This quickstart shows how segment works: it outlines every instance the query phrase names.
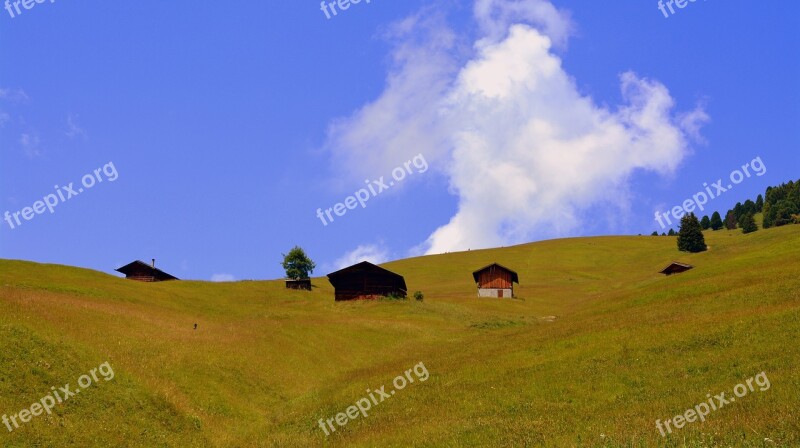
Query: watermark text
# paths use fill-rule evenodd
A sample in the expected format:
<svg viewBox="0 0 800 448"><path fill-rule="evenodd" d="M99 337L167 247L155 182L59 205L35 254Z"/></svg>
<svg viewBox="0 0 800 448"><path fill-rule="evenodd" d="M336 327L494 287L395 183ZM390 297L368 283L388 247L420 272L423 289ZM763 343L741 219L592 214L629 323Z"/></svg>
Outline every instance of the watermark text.
<svg viewBox="0 0 800 448"><path fill-rule="evenodd" d="M730 183L724 186L721 178L709 186L708 183L703 183L705 190L697 193L690 199L685 200L681 206L676 206L667 212L655 211L655 219L663 230L668 225L672 226L671 215L678 223L683 215L694 211L696 207L702 212L710 199L714 199L720 196L724 193L732 189L746 179L751 177L750 168L756 176L761 176L765 174L767 170L765 165L759 156L742 166L740 170L735 170L729 174Z"/></svg>
<svg viewBox="0 0 800 448"><path fill-rule="evenodd" d="M20 215L24 221L31 221L36 215L44 213L46 209L52 214L58 204L66 201L88 189L92 188L96 183L100 183L104 180L100 173L104 175L106 181L113 182L118 178L118 173L113 163L109 162L102 167L96 169L91 173L84 175L81 180L82 187L74 188L74 181L65 186L54 185L56 192L44 196L42 200L36 201L29 207L25 207L18 211L12 212L6 211L3 218L12 230L21 225Z"/></svg>
<svg viewBox="0 0 800 448"><path fill-rule="evenodd" d="M89 388L93 383L99 383L98 372L105 381L111 381L115 375L113 369L107 361L96 368L94 368L87 374L81 375L78 379L78 387L73 390L69 384L59 388L51 387L52 392L16 414L9 416L5 414L2 417L2 422L10 433L15 429L20 428L20 423L27 423L31 421L33 417L39 416L46 412L48 415L52 415L52 410L57 404L61 404L70 398L78 395L83 390Z"/></svg>
<svg viewBox="0 0 800 448"><path fill-rule="evenodd" d="M429 377L429 372L421 361L411 369L406 370L404 373L394 378L393 383L394 389L388 392L385 391L386 385L374 390L366 389L368 396L357 400L354 405L350 406L343 412L338 413L334 417L326 419L324 422L321 417L318 421L319 426L327 437L337 428L333 425L334 421L338 427L343 427L351 420L357 419L360 415L364 417L368 416L367 411L387 399L392 397L398 391L404 389L407 385L415 382L415 378L411 376L412 371L420 382L426 381Z"/></svg>
<svg viewBox="0 0 800 448"><path fill-rule="evenodd" d="M727 397L725 391L712 397L710 393L705 396L709 399L700 403L692 408L663 422L656 420L655 424L657 429L664 438L667 433L673 433L672 425L677 429L681 429L688 423L696 422L699 419L702 423L712 411L716 411L727 405L736 401L736 398L741 398L745 396L750 392L756 391L753 385L754 381L761 391L767 391L771 386L765 372L761 372L754 377L748 379L743 383L736 385L733 389L733 396Z"/></svg>

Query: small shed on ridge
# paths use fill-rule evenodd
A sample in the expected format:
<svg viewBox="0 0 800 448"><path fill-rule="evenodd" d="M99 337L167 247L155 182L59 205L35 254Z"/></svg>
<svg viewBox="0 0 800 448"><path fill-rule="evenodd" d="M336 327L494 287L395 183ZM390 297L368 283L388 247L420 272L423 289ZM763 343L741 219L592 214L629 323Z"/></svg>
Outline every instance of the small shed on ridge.
<svg viewBox="0 0 800 448"><path fill-rule="evenodd" d="M673 261L672 263L659 272L668 276L677 273L681 273L693 268L693 266L691 265L679 262Z"/></svg>
<svg viewBox="0 0 800 448"><path fill-rule="evenodd" d="M288 279L284 282L287 289L301 290L305 290L309 291L313 290L312 289L311 279Z"/></svg>
<svg viewBox="0 0 800 448"><path fill-rule="evenodd" d="M152 259L152 263L149 265L139 260L137 260L115 270L125 275L127 279L146 282L155 282L179 279L159 269L155 268L155 259Z"/></svg>
<svg viewBox="0 0 800 448"><path fill-rule="evenodd" d="M513 283L519 283L518 274L514 271L497 263L494 263L477 270L473 272L473 277L477 285L479 297L496 297L501 298L505 297L514 298Z"/></svg>

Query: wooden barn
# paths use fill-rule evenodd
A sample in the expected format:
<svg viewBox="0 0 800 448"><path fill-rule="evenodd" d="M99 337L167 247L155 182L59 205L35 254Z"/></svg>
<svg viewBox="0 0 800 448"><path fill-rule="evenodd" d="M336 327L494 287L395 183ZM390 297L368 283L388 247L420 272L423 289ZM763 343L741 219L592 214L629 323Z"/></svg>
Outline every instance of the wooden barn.
<svg viewBox="0 0 800 448"><path fill-rule="evenodd" d="M374 299L386 296L393 295L400 297L406 297L407 289L405 281L402 276L365 261L332 273L327 276L335 291L335 301L347 300Z"/></svg>
<svg viewBox="0 0 800 448"><path fill-rule="evenodd" d="M305 290L309 291L313 290L312 289L311 279L288 279L284 282L287 289L301 290Z"/></svg>
<svg viewBox="0 0 800 448"><path fill-rule="evenodd" d="M483 297L514 298L513 283L519 283L518 278L518 274L514 271L499 264L494 263L477 270L473 272L473 276L478 288L478 296Z"/></svg>
<svg viewBox="0 0 800 448"><path fill-rule="evenodd" d="M659 272L668 276L677 273L681 273L693 268L693 266L688 264L673 261L672 263Z"/></svg>
<svg viewBox="0 0 800 448"><path fill-rule="evenodd" d="M139 260L137 260L115 270L125 275L127 279L146 282L155 282L179 279L159 269L155 268L155 259L152 259L152 263L149 265Z"/></svg>

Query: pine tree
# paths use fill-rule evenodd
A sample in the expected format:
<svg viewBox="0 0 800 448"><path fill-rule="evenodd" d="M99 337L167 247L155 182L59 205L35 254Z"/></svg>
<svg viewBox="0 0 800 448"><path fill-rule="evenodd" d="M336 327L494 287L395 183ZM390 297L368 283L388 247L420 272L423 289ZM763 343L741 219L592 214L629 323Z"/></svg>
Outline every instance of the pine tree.
<svg viewBox="0 0 800 448"><path fill-rule="evenodd" d="M677 240L678 248L680 251L695 252L701 252L707 250L700 223L694 213L690 213L682 218Z"/></svg>
<svg viewBox="0 0 800 448"><path fill-rule="evenodd" d="M759 194L756 201L756 211L757 213L761 213L763 211L764 201L763 196L760 194Z"/></svg>
<svg viewBox="0 0 800 448"><path fill-rule="evenodd" d="M768 202L766 202L763 207L763 216L762 227L765 229L772 227L773 222L775 213L773 212L772 205Z"/></svg>
<svg viewBox="0 0 800 448"><path fill-rule="evenodd" d="M710 222L711 229L715 231L718 230L722 229L723 225L723 223L720 215L719 212L715 211L712 215Z"/></svg>
<svg viewBox="0 0 800 448"><path fill-rule="evenodd" d="M737 202L733 209L734 215L737 223L742 214L744 214L742 202Z"/></svg>
<svg viewBox="0 0 800 448"><path fill-rule="evenodd" d="M744 213L738 218L737 223L738 228L742 229L744 227L744 223L750 213Z"/></svg>
<svg viewBox="0 0 800 448"><path fill-rule="evenodd" d="M747 199L743 205L742 210L743 211L742 215L758 213L756 203L751 200Z"/></svg>
<svg viewBox="0 0 800 448"><path fill-rule="evenodd" d="M670 236L675 236L676 234L676 232L672 229L670 229L667 235Z"/></svg>
<svg viewBox="0 0 800 448"><path fill-rule="evenodd" d="M703 230L708 230L710 227L711 226L709 217L707 216L709 215L705 215L701 220L701 226Z"/></svg>
<svg viewBox="0 0 800 448"><path fill-rule="evenodd" d="M742 229L742 233L746 234L757 231L758 229L757 225L754 219L753 214L749 213L742 216L740 221L740 225Z"/></svg>
<svg viewBox="0 0 800 448"><path fill-rule="evenodd" d="M796 182L792 181L775 187L768 187L764 198L763 215L763 228L775 227L787 224L792 223L792 215L800 213L800 180Z"/></svg>
<svg viewBox="0 0 800 448"><path fill-rule="evenodd" d="M650 235L653 236L659 236L658 232L656 231L655 231Z"/></svg>
<svg viewBox="0 0 800 448"><path fill-rule="evenodd" d="M729 230L733 230L736 229L737 225L737 220L735 216L735 214L733 210L729 210L727 214L726 215L725 224L725 228Z"/></svg>

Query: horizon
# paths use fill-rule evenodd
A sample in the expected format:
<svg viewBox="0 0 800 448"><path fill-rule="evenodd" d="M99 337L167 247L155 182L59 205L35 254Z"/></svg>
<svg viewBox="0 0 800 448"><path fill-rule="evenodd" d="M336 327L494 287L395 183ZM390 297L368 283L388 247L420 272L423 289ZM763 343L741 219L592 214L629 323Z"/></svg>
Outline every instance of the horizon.
<svg viewBox="0 0 800 448"><path fill-rule="evenodd" d="M88 2L79 4L53 0L16 9L13 2L0 3L0 56L6 63L0 77L0 215L0 256L4 258L82 267L108 273L135 260L157 259L157 267L181 279L211 281L282 279L281 256L297 244L317 263L316 277L365 259L377 264L423 255L513 246L563 238L639 235L677 230L676 208L709 216L764 193L765 188L800 179L800 89L793 87L800 74L796 57L800 39L791 22L800 5L784 4L694 2L674 10L672 2L583 3L576 0L529 0L516 6L506 0L476 0L465 5L424 2L354 2L336 13L317 2L234 5ZM662 229L657 218L665 216L674 221Z"/></svg>

